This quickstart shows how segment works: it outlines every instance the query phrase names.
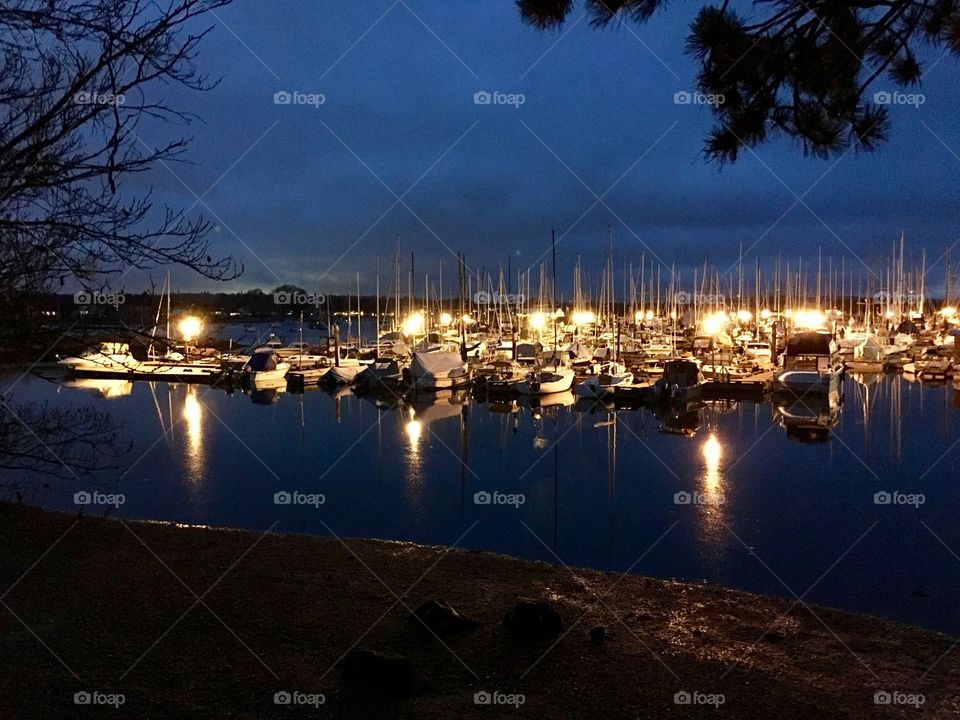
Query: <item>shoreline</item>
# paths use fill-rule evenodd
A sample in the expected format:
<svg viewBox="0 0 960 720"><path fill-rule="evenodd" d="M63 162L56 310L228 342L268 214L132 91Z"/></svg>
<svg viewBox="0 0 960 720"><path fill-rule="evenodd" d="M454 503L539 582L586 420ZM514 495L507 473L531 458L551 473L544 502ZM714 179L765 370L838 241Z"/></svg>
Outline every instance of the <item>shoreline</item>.
<svg viewBox="0 0 960 720"><path fill-rule="evenodd" d="M3 632L0 641L0 718L91 716L161 718L206 717L263 718L322 713L332 717L650 717L812 718L911 717L919 707L929 716L948 717L960 711L960 652L950 636L885 620L712 586L552 565L490 553L383 540L325 538L71 515L20 505L0 504ZM414 676L411 695L382 704L346 691L340 672L347 651L366 648L403 655L410 660ZM547 600L563 619L563 631L554 637L520 640L507 633L500 621L519 596ZM480 624L437 639L418 630L409 613L428 599L443 599ZM123 707L77 708L73 693L85 692L124 696ZM277 692L324 699L322 707L275 705ZM475 693L491 693L496 707L475 703ZM590 635L599 626L605 638Z"/></svg>

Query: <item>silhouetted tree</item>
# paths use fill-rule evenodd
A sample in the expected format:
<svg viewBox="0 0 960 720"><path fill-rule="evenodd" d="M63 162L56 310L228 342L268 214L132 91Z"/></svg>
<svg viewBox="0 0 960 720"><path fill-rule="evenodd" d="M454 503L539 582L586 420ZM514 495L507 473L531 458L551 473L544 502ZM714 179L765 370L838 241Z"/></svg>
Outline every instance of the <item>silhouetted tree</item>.
<svg viewBox="0 0 960 720"><path fill-rule="evenodd" d="M883 102L877 102L866 93L883 74L899 88L919 84L924 73L916 54L922 44L960 55L960 3L956 0L754 0L755 17L745 18L726 1L702 6L693 22L687 40L686 50L700 63L696 82L701 92L724 99L711 107L718 121L705 141L705 157L720 164L736 160L743 148L756 146L778 132L800 141L805 151L823 158L850 148L872 151L888 137L888 114ZM599 28L619 19L642 23L667 4L665 0L583 0L592 25ZM540 29L557 27L570 17L578 4L572 0L516 0L524 21Z"/></svg>
<svg viewBox="0 0 960 720"><path fill-rule="evenodd" d="M182 138L155 144L155 127L150 137L140 137L140 125L147 119L175 122L189 122L191 114L167 105L159 96L163 85L172 83L203 91L213 84L194 64L197 47L210 28L196 29L196 19L230 0L87 0L68 3L45 0L6 0L0 7L0 290L9 298L21 292L60 288L68 278L76 278L87 288L102 286L105 279L117 271L173 263L187 266L210 278L226 279L237 276L241 268L230 258L212 258L206 237L212 225L201 217L188 219L182 210L154 205L149 190L138 193L125 187L124 181L164 163L180 159L188 144Z"/></svg>

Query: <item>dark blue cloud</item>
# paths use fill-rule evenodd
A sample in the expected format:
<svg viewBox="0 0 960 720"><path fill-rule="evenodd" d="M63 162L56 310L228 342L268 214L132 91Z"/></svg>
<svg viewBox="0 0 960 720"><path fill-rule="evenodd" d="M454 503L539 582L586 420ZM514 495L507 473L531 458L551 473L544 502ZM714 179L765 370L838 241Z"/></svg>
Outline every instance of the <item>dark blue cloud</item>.
<svg viewBox="0 0 960 720"><path fill-rule="evenodd" d="M323 280L328 290L349 286L358 270L371 290L376 255L388 266L400 232L405 260L413 249L423 270L454 266L454 251L464 250L472 264L533 263L548 250L551 226L563 237L558 249L565 275L578 255L599 268L607 251L607 225L614 227L616 253L639 261L642 251L689 270L708 258L722 269L736 260L740 245L765 258L807 255L881 257L903 230L913 245L935 255L957 240L955 193L960 173L960 122L954 112L957 64L951 57L939 60L923 81L924 105L894 107L892 140L880 153L825 160L807 158L789 140L775 140L720 171L702 161L699 148L712 122L707 106L675 103L674 93L691 90L695 68L681 50L692 8L671 8L648 25L592 30L585 22L546 34L522 26L512 3L423 0L307 3L287 0L271 3L239 3L219 13L215 31L205 41L198 62L223 82L206 94L164 89L171 102L199 114L205 122L189 126L191 162L152 174L158 197L182 208L191 206L220 218L214 249L241 257L248 269L237 288ZM477 91L524 94L521 106L474 104ZM275 92L323 93L324 104L274 104ZM146 142L158 142L176 129L146 125L140 130ZM175 282L182 290L214 286L179 270ZM144 276L132 273L127 284L142 282Z"/></svg>

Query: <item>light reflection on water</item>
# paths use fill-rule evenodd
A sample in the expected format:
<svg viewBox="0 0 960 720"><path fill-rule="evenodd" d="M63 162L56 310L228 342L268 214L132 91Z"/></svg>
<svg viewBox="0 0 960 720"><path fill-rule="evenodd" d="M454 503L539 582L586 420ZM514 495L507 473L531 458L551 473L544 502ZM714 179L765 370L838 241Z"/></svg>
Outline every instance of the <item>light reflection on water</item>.
<svg viewBox="0 0 960 720"><path fill-rule="evenodd" d="M858 377L845 380L843 403L709 403L658 416L647 410L619 411L573 401L573 395L530 401L473 402L460 394L418 399L401 407L391 398L360 398L347 391L229 393L210 387L97 380L69 388L30 378L16 385L13 399L99 408L122 425L121 439L134 445L117 469L100 474L90 482L107 487L122 475L123 516L264 530L279 520L278 531L326 534L325 525L341 536L379 537L437 544L451 543L473 526L460 544L539 560L711 582L774 595L801 594L814 584L806 600L881 615L960 634L960 564L930 531L959 555L957 394L951 386L925 387L894 377ZM8 475L0 493L16 484L29 502L70 511L76 483L60 480L47 489ZM324 493L327 502L319 509L275 506L271 499L278 490ZM877 506L873 494L881 490L924 494L926 503L918 507ZM526 501L518 507L474 505L475 492L521 493ZM677 492L697 493L697 503L677 504Z"/></svg>

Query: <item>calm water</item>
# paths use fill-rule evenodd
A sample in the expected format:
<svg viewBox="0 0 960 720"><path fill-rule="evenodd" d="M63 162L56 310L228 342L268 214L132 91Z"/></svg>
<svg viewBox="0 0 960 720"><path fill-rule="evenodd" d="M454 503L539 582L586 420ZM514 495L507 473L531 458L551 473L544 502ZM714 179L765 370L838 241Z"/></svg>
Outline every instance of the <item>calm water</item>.
<svg viewBox="0 0 960 720"><path fill-rule="evenodd" d="M789 435L772 403L710 404L666 423L698 426L693 437L661 432L664 420L645 410L617 412L564 404L543 408L486 404L453 397L396 408L345 392L336 397L324 391L251 395L202 386L86 381L87 388L70 388L34 377L18 381L7 402L45 402L57 407L96 407L122 426L121 440L131 446L118 465L89 479L48 482L10 474L0 477L5 498L18 487L27 502L72 511L75 491L122 492L126 501L114 515L212 525L324 535L375 537L485 549L537 560L719 584L876 614L960 635L960 506L959 400L953 387L923 387L892 376L864 384L848 377L832 431L823 443L800 442ZM323 494L323 505L276 505L275 492ZM476 504L475 493L487 491L515 504ZM899 500L914 504L876 504L875 492L900 492Z"/></svg>

